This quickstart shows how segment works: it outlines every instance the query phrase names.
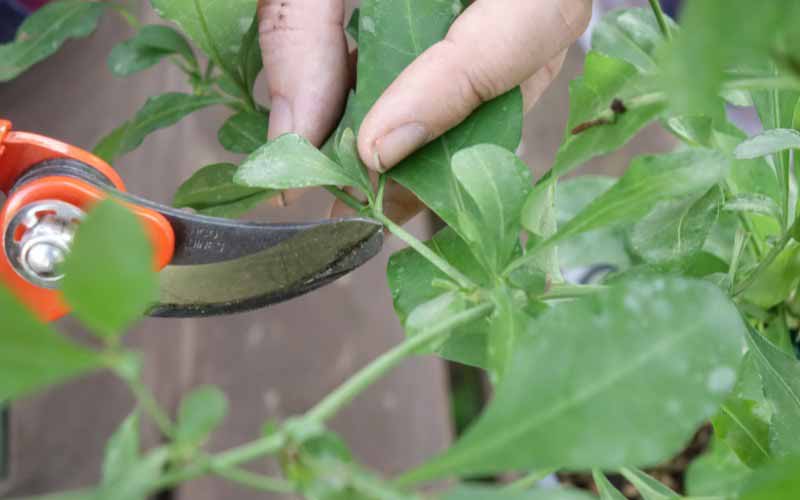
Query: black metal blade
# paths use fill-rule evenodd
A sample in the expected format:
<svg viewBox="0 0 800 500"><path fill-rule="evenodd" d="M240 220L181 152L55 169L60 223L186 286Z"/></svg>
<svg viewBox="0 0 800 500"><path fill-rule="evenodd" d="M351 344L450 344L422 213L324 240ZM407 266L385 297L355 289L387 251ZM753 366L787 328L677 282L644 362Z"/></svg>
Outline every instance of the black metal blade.
<svg viewBox="0 0 800 500"><path fill-rule="evenodd" d="M329 283L363 264L379 252L383 241L382 226L374 221L362 218L345 218L301 224L262 224L202 216L162 205L125 193L116 192L121 199L156 210L169 220L176 234L176 252L171 264L160 272L161 295L159 304L149 312L151 316L168 317L190 317L226 314L256 309L301 295Z"/></svg>
<svg viewBox="0 0 800 500"><path fill-rule="evenodd" d="M325 285L360 266L380 251L383 239L379 224L368 220L348 219L294 228L293 234L277 243L265 243L260 251L228 259L207 263L171 265L160 272L161 293L160 304L150 312L152 316L168 317L205 316L251 310L292 298ZM270 239L272 229L264 227L266 239ZM288 227L282 227L282 237L288 233Z"/></svg>

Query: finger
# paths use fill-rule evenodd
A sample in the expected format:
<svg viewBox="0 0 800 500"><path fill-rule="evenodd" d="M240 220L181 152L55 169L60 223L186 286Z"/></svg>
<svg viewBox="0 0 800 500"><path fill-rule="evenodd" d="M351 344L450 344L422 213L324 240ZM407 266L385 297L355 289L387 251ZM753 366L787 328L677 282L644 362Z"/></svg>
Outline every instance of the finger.
<svg viewBox="0 0 800 500"><path fill-rule="evenodd" d="M546 64L520 86L523 97L523 109L527 112L531 110L558 75L562 67L568 51L565 50Z"/></svg>
<svg viewBox="0 0 800 500"><path fill-rule="evenodd" d="M271 109L268 136L272 139L289 132L300 134L319 147L333 129L341 114L345 102L349 81L347 44L343 27L344 17L343 0L259 0L260 39L271 102Z"/></svg>
<svg viewBox="0 0 800 500"><path fill-rule="evenodd" d="M459 17L450 29L445 39L428 49L391 84L365 118L359 133L358 144L361 158L370 168L383 171L395 165L409 154L462 121L481 104L498 96L523 82L572 44L587 26L591 13L591 0L478 0Z"/></svg>
<svg viewBox="0 0 800 500"><path fill-rule="evenodd" d="M344 16L343 0L259 0L260 40L271 103L268 134L270 140L287 133L297 133L319 147L334 128L342 112L350 82L346 39L343 28ZM301 197L308 190L298 189L283 192L269 201L274 206L286 206Z"/></svg>

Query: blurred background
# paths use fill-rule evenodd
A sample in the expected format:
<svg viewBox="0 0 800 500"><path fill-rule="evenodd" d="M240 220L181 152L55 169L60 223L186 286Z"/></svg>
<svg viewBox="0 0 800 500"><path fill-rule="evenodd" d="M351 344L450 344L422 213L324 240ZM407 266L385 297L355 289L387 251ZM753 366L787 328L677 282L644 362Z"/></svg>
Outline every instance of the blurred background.
<svg viewBox="0 0 800 500"><path fill-rule="evenodd" d="M174 412L182 394L201 384L219 384L229 397L231 411L209 446L215 451L242 444L258 436L265 421L300 414L368 361L398 342L404 335L393 311L385 276L387 258L402 246L396 239L389 241L381 255L354 273L328 287L269 309L230 317L198 320L145 320L126 339L145 353L145 375L163 406ZM117 17L107 15L93 37L67 43L62 51L10 83L0 84L0 116L12 121L16 129L46 134L90 150L100 138L134 114L148 97L168 91L188 91L182 73L166 64L125 79L114 78L105 63L112 45L131 36L131 29ZM92 376L14 404L3 425L0 496L22 496L87 486L98 480L104 443L134 404L125 386L109 375ZM418 358L408 362L366 392L336 418L332 426L350 444L357 459L386 474L396 473L424 460L447 445L481 408L488 395L481 373L430 358ZM115 164L131 191L168 204L176 188L198 168L211 163L241 160L220 148L215 134L228 112L214 108L190 116L178 125L150 136L141 147ZM527 118L520 154L537 177L550 167L568 121L568 82L580 74L589 34L570 51L560 76ZM674 142L658 127L648 128L621 151L595 160L579 171L617 175L638 154L670 150ZM273 498L208 477L161 495L161 499L185 500ZM259 208L253 216L261 220L304 220L323 217L330 201L329 195L319 190L287 209ZM43 2L39 0L0 0L0 36L7 38L26 13ZM422 214L408 226L420 237L430 236L438 224L430 214ZM643 2L595 0L595 21L602 10ZM81 335L78 323L66 319L59 326L68 333ZM142 6L141 17L145 22L161 22L148 6ZM160 439L154 429L147 429L147 443L154 444ZM267 462L254 464L254 470L267 472ZM664 1L665 8L673 12L678 2Z"/></svg>

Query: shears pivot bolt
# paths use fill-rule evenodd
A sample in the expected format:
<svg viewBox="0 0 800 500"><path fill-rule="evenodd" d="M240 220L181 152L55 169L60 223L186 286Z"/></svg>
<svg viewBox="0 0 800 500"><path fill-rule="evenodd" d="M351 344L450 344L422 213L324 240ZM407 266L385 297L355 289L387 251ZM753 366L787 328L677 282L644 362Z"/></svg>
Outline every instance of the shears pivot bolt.
<svg viewBox="0 0 800 500"><path fill-rule="evenodd" d="M4 236L4 248L7 256L16 272L30 283L45 288L56 288L63 275L59 269L68 254L78 224L85 215L83 211L71 204L57 200L44 200L28 204L16 213L7 227Z"/></svg>

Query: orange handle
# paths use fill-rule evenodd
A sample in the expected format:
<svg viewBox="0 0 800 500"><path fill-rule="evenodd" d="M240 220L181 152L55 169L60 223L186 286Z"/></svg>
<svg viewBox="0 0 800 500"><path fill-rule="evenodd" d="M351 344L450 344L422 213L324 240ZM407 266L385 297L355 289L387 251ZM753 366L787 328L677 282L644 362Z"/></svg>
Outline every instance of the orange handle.
<svg viewBox="0 0 800 500"><path fill-rule="evenodd" d="M79 161L96 169L108 178L118 190L125 191L121 178L112 167L96 156L79 148L45 137L25 132L12 132L10 122L0 119L0 190L7 194L18 178L33 166L45 160L67 158ZM87 182L64 176L49 176L28 182L17 188L5 202L0 212L0 235L5 234L6 227L17 212L31 203L44 200L61 200L88 212L95 203L109 197L108 193ZM44 321L54 321L70 312L59 291L37 287L20 276L13 268L3 252L0 256L0 281L8 287ZM125 203L141 220L154 248L154 269L159 270L169 264L174 254L175 238L173 229L165 217L156 211L143 207Z"/></svg>

